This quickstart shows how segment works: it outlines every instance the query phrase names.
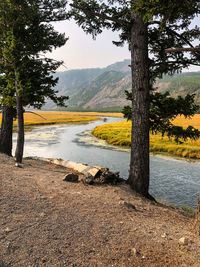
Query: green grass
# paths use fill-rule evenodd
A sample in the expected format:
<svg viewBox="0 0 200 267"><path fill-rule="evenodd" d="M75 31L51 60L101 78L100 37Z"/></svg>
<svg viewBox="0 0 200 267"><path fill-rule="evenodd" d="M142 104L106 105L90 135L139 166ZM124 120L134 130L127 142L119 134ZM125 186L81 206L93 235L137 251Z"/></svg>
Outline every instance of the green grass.
<svg viewBox="0 0 200 267"><path fill-rule="evenodd" d="M182 206L181 208L182 210L187 212L191 214L195 214L196 212L196 210L190 207L186 206Z"/></svg>

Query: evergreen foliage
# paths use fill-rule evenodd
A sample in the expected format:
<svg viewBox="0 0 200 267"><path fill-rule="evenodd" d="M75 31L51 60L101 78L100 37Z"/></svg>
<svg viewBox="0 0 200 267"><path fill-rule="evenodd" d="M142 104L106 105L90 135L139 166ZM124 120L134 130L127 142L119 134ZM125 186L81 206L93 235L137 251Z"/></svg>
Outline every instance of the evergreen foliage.
<svg viewBox="0 0 200 267"><path fill-rule="evenodd" d="M197 26L191 29L190 27L191 21L195 16L200 13L200 4L198 0L194 1L188 0L177 1L167 0L162 1L156 0L147 1L141 0L133 0L129 1L123 0L109 0L105 1L97 0L74 0L69 3L71 3L71 9L68 14L69 18L74 18L78 25L87 33L91 34L94 38L97 34L101 33L104 28L114 31L119 31L119 40L115 44L120 46L127 42L129 46L131 53L132 89L132 135L131 158L129 177L129 183L134 190L144 196L152 199L148 192L149 186L149 104L150 98L149 93L156 79L167 73L172 74L183 69L191 64L200 65L200 53L191 51L189 58L183 51L172 53L166 53L166 49L188 46L193 47L193 40L199 40L200 34L200 28Z"/></svg>
<svg viewBox="0 0 200 267"><path fill-rule="evenodd" d="M61 97L55 96L57 92L52 89L56 84L58 80L52 75L63 62L57 62L45 56L46 52L51 52L52 50L65 44L66 40L65 36L55 31L53 27L49 22L64 19L64 9L67 1L61 1L53 0L49 1L43 0L3 0L0 4L0 70L2 83L1 90L2 104L9 107L16 106L18 123L18 135L16 153L16 159L18 163L22 161L24 142L24 120L23 115L25 106L30 105L36 108L40 108L45 102L45 97L52 99L56 104L64 106L68 96Z"/></svg>
<svg viewBox="0 0 200 267"><path fill-rule="evenodd" d="M177 98L170 97L169 92L164 93L162 94L158 92L151 92L150 97L150 130L152 134L157 134L159 131L162 135L162 136L166 135L170 138L173 137L177 143L182 143L181 139L185 141L189 138L195 140L200 137L200 131L192 126L189 126L185 129L180 126L173 125L172 121L179 115L183 115L186 118L193 116L198 110L199 106L194 103L194 94L189 96L189 94L184 97L180 96ZM128 105L123 108L122 112L127 120L131 120L132 114L132 108ZM132 93L126 91L126 95L128 100L132 100Z"/></svg>
<svg viewBox="0 0 200 267"><path fill-rule="evenodd" d="M56 69L62 64L62 61L58 62L46 57L45 54L52 51L52 50L65 44L67 39L64 35L59 33L54 30L52 25L49 24L50 18L53 20L58 20L63 18L63 11L66 1L23 0L3 0L0 4L0 43L1 47L0 54L1 57L0 66L1 79L3 82L1 87L2 103L11 106L15 105L15 100L14 96L15 88L14 83L15 85L14 69L16 70L19 82L19 93L23 95L23 107L29 105L39 109L45 102L45 97L52 99L56 104L63 105L67 97L57 97L53 88L56 84L59 78L54 78L52 74L55 73ZM12 99L9 95L13 95ZM58 12L54 12L58 9Z"/></svg>

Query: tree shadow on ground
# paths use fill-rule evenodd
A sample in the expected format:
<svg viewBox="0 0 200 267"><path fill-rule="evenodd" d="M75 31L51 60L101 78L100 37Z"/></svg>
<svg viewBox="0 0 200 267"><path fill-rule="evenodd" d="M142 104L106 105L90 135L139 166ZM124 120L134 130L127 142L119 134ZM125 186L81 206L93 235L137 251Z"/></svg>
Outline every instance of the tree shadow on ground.
<svg viewBox="0 0 200 267"><path fill-rule="evenodd" d="M9 267L9 265L7 265L3 262L4 261L0 259L0 267Z"/></svg>

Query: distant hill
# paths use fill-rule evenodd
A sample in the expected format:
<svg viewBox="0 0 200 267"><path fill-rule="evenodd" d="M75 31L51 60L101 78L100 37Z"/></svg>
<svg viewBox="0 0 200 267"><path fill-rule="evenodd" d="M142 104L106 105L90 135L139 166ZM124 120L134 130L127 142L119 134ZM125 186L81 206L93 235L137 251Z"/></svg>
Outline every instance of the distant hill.
<svg viewBox="0 0 200 267"><path fill-rule="evenodd" d="M124 60L124 61L115 63L105 68L81 69L65 71L56 73L56 77L59 77L59 82L55 89L59 92L60 95L67 95L70 97L67 110L85 110L120 111L122 107L128 103L125 97L124 90L131 90L131 85L130 60ZM172 77L170 76L165 76L162 80L158 80L155 86L159 92L169 91L172 96L185 95L188 93L192 94L196 93L196 102L200 105L200 72L191 72L189 73L177 74ZM57 108L52 102L47 102L45 109L55 109Z"/></svg>
<svg viewBox="0 0 200 267"><path fill-rule="evenodd" d="M187 72L189 73L184 73L176 75L172 77L168 76L165 76L162 80L158 80L156 85L158 89L158 91L162 92L169 91L172 96L176 97L179 95L183 96L187 94L195 94L195 99L196 103L200 104L200 72Z"/></svg>

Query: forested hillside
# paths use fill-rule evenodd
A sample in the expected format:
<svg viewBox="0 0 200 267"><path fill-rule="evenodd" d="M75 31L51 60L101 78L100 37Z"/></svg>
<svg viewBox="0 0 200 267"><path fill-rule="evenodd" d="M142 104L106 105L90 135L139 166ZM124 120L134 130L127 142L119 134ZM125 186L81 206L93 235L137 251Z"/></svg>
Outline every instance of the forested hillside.
<svg viewBox="0 0 200 267"><path fill-rule="evenodd" d="M72 70L57 73L56 76L59 77L59 82L56 88L59 92L60 95L69 95L68 107L67 110L97 110L120 111L121 107L127 104L127 101L124 92L126 90L131 90L130 61L125 59L124 61L115 63L105 68L84 69ZM195 99L198 104L200 104L200 72L187 72L189 73L177 74L172 77L170 76L166 76L162 79L157 81L155 88L161 92L169 91L172 96L185 95L188 93L196 95ZM48 102L45 109L55 109L56 107L49 102Z"/></svg>
<svg viewBox="0 0 200 267"><path fill-rule="evenodd" d="M183 96L187 94L195 94L195 99L198 104L200 104L200 72L188 72L190 73L185 73L177 75L173 77L167 76L157 82L157 84L158 90L162 92L169 91L171 95L175 97L179 95Z"/></svg>

